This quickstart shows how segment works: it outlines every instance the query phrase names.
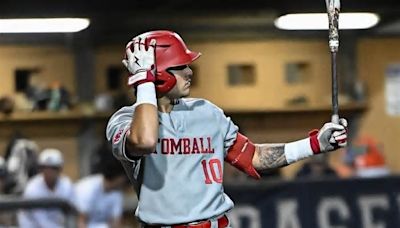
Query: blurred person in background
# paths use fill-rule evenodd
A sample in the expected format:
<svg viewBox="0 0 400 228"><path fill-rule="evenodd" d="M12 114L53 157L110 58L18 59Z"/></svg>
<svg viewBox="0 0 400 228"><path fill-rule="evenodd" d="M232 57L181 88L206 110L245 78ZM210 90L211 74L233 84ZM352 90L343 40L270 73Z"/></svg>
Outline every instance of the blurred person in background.
<svg viewBox="0 0 400 228"><path fill-rule="evenodd" d="M73 185L69 178L66 176L61 175L63 164L63 157L60 151L56 149L44 149L39 156L39 161L40 173L29 180L29 181L23 194L23 199L47 199L52 198L63 199L70 202L72 205L74 197ZM38 228L63 227L65 222L64 217L60 209L31 209L29 210L23 210L19 212L18 217L19 226L22 228Z"/></svg>
<svg viewBox="0 0 400 228"><path fill-rule="evenodd" d="M114 159L114 158L110 156L112 150L110 145L107 140L103 140L93 151L91 154L90 159L90 165L89 163L90 169L90 174L97 174L101 173L104 165L104 161L108 159Z"/></svg>
<svg viewBox="0 0 400 228"><path fill-rule="evenodd" d="M318 155L313 157L306 161L303 165L299 170L296 175L297 178L317 178L319 179L329 177L338 177L337 173L336 172L330 165L328 159L329 158L324 155L326 154L320 154Z"/></svg>
<svg viewBox="0 0 400 228"><path fill-rule="evenodd" d="M8 176L6 166L4 158L0 156L0 200L4 200L3 199L7 200L9 198L3 194L7 194L7 190ZM5 227L12 227L12 225L16 223L15 222L14 213L13 213L2 211L0 214L0 228Z"/></svg>
<svg viewBox="0 0 400 228"><path fill-rule="evenodd" d="M76 205L79 212L78 223L78 228L115 228L120 227L123 210L123 196L122 189L127 183L127 178L124 170L120 162L113 157L108 152L108 156L102 156L99 167L100 173L87 176L77 182L75 186Z"/></svg>
<svg viewBox="0 0 400 228"><path fill-rule="evenodd" d="M70 93L60 81L54 81L45 86L46 83L41 81L37 83L37 78L29 87L26 92L27 99L32 102L32 111L43 111L47 110L52 111L59 111L71 109L72 105Z"/></svg>
<svg viewBox="0 0 400 228"><path fill-rule="evenodd" d="M5 162L4 158L0 156L0 194L4 194L6 191L7 177L7 171Z"/></svg>
<svg viewBox="0 0 400 228"><path fill-rule="evenodd" d="M47 105L47 110L54 111L66 110L70 108L71 106L70 97L69 93L63 85L58 81L54 81L50 86L49 91L48 89L49 99Z"/></svg>
<svg viewBox="0 0 400 228"><path fill-rule="evenodd" d="M18 132L16 132L8 143L4 157L6 164L8 175L8 186L10 193L19 195L23 192L26 186L29 179L30 178L38 173L38 168L37 159L39 152L39 148L36 142L25 137Z"/></svg>

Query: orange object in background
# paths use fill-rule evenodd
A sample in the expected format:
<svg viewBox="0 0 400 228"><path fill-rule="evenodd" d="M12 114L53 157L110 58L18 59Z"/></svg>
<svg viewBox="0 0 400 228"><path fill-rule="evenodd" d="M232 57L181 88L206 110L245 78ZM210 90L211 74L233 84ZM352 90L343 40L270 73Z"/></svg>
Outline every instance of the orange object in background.
<svg viewBox="0 0 400 228"><path fill-rule="evenodd" d="M335 163L334 168L339 177L343 178L358 177L379 177L389 175L391 171L387 168L383 150L383 146L370 136L361 136L356 139L353 142L350 146L339 151L341 159L341 161Z"/></svg>
<svg viewBox="0 0 400 228"><path fill-rule="evenodd" d="M385 159L383 154L382 147L376 141L376 140L369 136L362 136L355 140L353 144L354 160L354 164L355 172L356 176L363 177L374 177L386 175L390 173L386 166Z"/></svg>
<svg viewBox="0 0 400 228"><path fill-rule="evenodd" d="M385 166L385 160L383 155L381 151L379 150L377 142L372 138L367 136L363 136L354 142L355 146L359 146L366 147L364 152L362 154L356 155L355 160L355 165L357 168L376 167Z"/></svg>

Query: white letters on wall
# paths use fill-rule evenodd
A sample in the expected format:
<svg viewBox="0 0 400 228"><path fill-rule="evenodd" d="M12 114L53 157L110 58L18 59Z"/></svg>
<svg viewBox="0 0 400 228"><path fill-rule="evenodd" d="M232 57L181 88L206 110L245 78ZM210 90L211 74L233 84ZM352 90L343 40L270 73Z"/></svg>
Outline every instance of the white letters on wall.
<svg viewBox="0 0 400 228"><path fill-rule="evenodd" d="M317 213L318 227L323 228L346 228L346 226L335 226L330 223L329 214L333 211L337 211L340 217L344 220L348 219L350 217L350 213L348 208L345 202L342 198L338 197L326 197L328 198L323 198L319 203L317 209Z"/></svg>
<svg viewBox="0 0 400 228"><path fill-rule="evenodd" d="M241 228L241 222L239 222L243 219L245 219L249 222L249 226L246 226L246 228L261 228L261 221L260 214L259 210L255 207L248 205L237 205L229 214L230 223L232 224L231 227L240 228Z"/></svg>
<svg viewBox="0 0 400 228"><path fill-rule="evenodd" d="M385 221L374 221L373 210L378 208L381 210L389 210L389 201L386 195L370 195L368 196L361 196L358 201L359 209L360 207L361 217L362 223L364 228L385 228L387 227Z"/></svg>
<svg viewBox="0 0 400 228"><path fill-rule="evenodd" d="M298 205L297 201L293 199L289 199L287 200L279 201L278 205L277 206L277 228L301 228L301 224L298 215L297 211Z"/></svg>

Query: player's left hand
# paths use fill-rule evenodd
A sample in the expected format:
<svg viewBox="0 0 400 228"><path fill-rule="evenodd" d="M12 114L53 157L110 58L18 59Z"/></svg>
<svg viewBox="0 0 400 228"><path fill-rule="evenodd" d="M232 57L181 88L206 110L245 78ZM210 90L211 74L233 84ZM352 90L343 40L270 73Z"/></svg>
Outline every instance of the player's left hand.
<svg viewBox="0 0 400 228"><path fill-rule="evenodd" d="M127 44L126 49L126 57L121 61L131 74L128 80L128 85L137 87L140 84L147 82L154 82L155 80L156 67L155 62L155 52L156 40L152 39L148 45L146 43L146 39L141 39L140 37L133 40Z"/></svg>
<svg viewBox="0 0 400 228"><path fill-rule="evenodd" d="M318 131L314 131L310 133L310 140L314 154L322 152L327 152L335 150L339 148L347 146L347 124L348 126L347 119L341 118L338 124L331 122L325 123L323 127Z"/></svg>

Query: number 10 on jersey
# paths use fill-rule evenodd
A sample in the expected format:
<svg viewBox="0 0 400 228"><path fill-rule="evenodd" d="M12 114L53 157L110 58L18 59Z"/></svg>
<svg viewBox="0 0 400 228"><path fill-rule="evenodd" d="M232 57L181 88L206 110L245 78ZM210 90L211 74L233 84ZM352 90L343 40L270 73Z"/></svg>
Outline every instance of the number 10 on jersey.
<svg viewBox="0 0 400 228"><path fill-rule="evenodd" d="M222 183L223 180L222 169L221 161L219 159L213 158L215 159L210 159L207 163L207 160L202 160L201 162L205 178L205 184L212 184L213 182L218 183Z"/></svg>

